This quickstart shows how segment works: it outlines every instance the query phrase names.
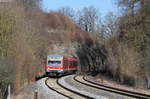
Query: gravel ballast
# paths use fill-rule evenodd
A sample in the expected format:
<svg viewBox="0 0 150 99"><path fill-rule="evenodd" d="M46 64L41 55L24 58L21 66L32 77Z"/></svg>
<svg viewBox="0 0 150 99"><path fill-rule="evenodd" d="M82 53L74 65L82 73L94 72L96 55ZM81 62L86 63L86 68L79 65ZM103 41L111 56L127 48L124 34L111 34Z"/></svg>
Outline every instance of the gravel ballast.
<svg viewBox="0 0 150 99"><path fill-rule="evenodd" d="M123 96L113 93L112 93L98 89L84 85L77 82L73 80L74 75L69 75L71 76L67 76L60 79L59 82L64 86L68 88L83 94L89 96L93 98L100 99L131 99L131 98Z"/></svg>
<svg viewBox="0 0 150 99"><path fill-rule="evenodd" d="M45 80L48 78L44 78L40 80L33 84L29 86L27 86L22 90L24 91L22 91L17 95L13 96L12 99L34 99L34 95L36 91L37 93L37 99L68 99L68 98L60 94L59 94L56 92L50 89L45 85Z"/></svg>

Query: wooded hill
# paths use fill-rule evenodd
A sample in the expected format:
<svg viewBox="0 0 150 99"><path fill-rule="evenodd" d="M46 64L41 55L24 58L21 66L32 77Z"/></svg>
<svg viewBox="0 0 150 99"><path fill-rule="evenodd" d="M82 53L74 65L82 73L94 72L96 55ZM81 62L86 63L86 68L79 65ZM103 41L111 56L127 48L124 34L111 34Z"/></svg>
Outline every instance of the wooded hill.
<svg viewBox="0 0 150 99"><path fill-rule="evenodd" d="M93 7L85 8L81 10L78 17L74 19L71 9L65 9L57 11L56 12L52 11L47 13L42 10L39 6L40 4L40 0L30 0L30 2L26 2L26 0L13 0L15 1L8 4L1 4L0 9L0 65L0 87L6 84L11 84L12 89L16 91L20 90L23 85L32 83L36 80L34 79L44 73L43 65L45 58L48 54L55 53L60 53L55 49L63 49L67 50L61 54L69 54L75 56L79 59L79 71L82 72L101 73L110 77L119 82L137 87L147 88L148 83L148 79L150 75L150 65L150 33L149 28L150 24L149 19L150 21L149 8L150 2L146 0L145 1L135 0L116 0L121 8L124 8L121 16L117 17L111 13L107 15L104 24L103 22L97 23L98 22L97 10ZM137 6L135 9L135 5Z"/></svg>
<svg viewBox="0 0 150 99"><path fill-rule="evenodd" d="M1 67L0 74L0 78L1 76L0 82L2 87L6 84L11 84L11 87L13 91L17 92L21 89L23 85L28 84L30 84L35 81L36 77L40 76L44 74L44 62L47 55L54 52L53 45L57 45L58 44L63 46L67 46L68 51L69 50L68 46L73 47L72 45L74 45L74 49L78 48L81 44L84 44L90 41L93 41L96 37L82 30L68 17L61 13L55 12L44 13L39 7L35 6L28 6L23 2L20 1L16 2L17 1L2 5L1 4L0 11L0 50L1 62L0 69ZM76 50L72 50L74 51L69 51L68 55L69 54L76 55Z"/></svg>

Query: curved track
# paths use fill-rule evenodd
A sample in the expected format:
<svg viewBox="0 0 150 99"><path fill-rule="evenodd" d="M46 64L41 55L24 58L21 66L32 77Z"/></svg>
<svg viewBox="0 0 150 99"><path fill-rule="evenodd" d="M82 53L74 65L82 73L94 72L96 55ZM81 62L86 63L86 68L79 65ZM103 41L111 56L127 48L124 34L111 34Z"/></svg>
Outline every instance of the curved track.
<svg viewBox="0 0 150 99"><path fill-rule="evenodd" d="M88 98L89 99L89 97L87 97L79 93L73 91L61 85L58 81L60 79L56 78L55 79L53 78L48 78L45 80L45 85L46 83L47 87L56 92L59 94L60 94L66 97L66 98L73 99L87 99Z"/></svg>
<svg viewBox="0 0 150 99"><path fill-rule="evenodd" d="M58 89L56 89L48 84L48 80L51 78L47 78L45 81L45 85L50 89L58 93L59 94L60 94L66 97L67 98L71 99L73 98L67 95L62 93L63 92L58 91ZM56 81L56 83L57 83L57 82Z"/></svg>
<svg viewBox="0 0 150 99"><path fill-rule="evenodd" d="M125 90L112 87L101 84L97 82L92 81L94 80L87 79L87 77L85 76L83 76L79 79L77 79L78 76L74 76L74 80L85 85L99 89L107 91L114 93L121 94L122 95L131 97L141 99L150 99L150 95L141 93L134 92Z"/></svg>
<svg viewBox="0 0 150 99"><path fill-rule="evenodd" d="M92 99L97 98L101 95L103 98L103 95L106 96L106 99L112 99L112 98L113 97L119 97L114 99L117 99L120 97L122 97L121 99L150 99L150 95L141 93L134 92L121 89L116 88L101 84L100 83L95 81L91 79L87 76L75 75L68 75L70 76L65 76L61 78L47 78L45 82L46 85L52 90L66 97L66 98L73 99ZM98 93L105 93L103 94L96 94ZM107 94L108 96L110 98L107 98ZM93 93L90 93L91 92ZM93 96L94 95L96 96Z"/></svg>
<svg viewBox="0 0 150 99"><path fill-rule="evenodd" d="M83 83L81 83L75 80L74 77L82 77L80 76L71 75L69 76L64 77L59 80L60 84L65 87L69 90L73 91L73 92L81 94L87 97L87 98L96 99L134 99L136 98L132 98L116 94L112 93L102 90L100 90L96 88L89 86ZM80 81L84 81L82 80L80 79Z"/></svg>

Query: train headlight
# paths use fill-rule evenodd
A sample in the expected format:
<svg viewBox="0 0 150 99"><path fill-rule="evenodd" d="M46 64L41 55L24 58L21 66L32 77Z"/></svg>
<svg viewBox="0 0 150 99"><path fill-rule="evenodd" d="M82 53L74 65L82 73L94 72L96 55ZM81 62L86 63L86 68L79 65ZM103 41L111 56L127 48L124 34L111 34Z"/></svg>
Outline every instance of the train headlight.
<svg viewBox="0 0 150 99"><path fill-rule="evenodd" d="M59 72L63 72L63 70L59 70Z"/></svg>

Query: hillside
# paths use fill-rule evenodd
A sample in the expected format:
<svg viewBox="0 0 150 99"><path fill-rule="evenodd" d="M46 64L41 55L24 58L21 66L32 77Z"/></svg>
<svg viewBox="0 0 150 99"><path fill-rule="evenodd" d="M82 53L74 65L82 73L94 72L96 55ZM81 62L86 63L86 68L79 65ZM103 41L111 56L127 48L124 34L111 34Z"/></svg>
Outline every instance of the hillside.
<svg viewBox="0 0 150 99"><path fill-rule="evenodd" d="M40 7L40 0L29 0L27 3L26 0L13 0L13 2L5 3L0 3L0 99L3 92L5 86L10 85L13 92L19 92L24 85L28 85L34 82L40 76L44 75L44 65L45 59L48 54L61 54L67 56L74 56L78 58L78 73L87 73L93 75L101 75L106 76L111 79L119 83L138 88L143 88L148 89L150 86L150 79L149 81L150 74L149 69L150 71L150 44L150 33L149 28L150 24L149 1L142 1L138 0L133 2L130 0L117 0L118 5L122 8L124 8L122 14L116 17L113 13L109 13L104 21L97 18L97 10L93 7L86 7L80 11L80 14L76 16L77 20L74 20L68 15L60 11L56 11L44 12ZM134 9L135 4L138 9Z"/></svg>
<svg viewBox="0 0 150 99"><path fill-rule="evenodd" d="M28 84L32 83L35 79L37 77L43 74L44 72L43 64L47 55L53 53L58 53L66 55L70 55L75 56L82 60L83 59L86 61L88 59L81 58L87 56L83 53L82 52L84 48L85 53L89 53L87 48L86 50L85 47L91 47L95 45L93 45L96 41L96 36L82 30L71 20L66 16L60 13L55 12L51 12L47 13L43 12L39 9L34 9L30 10L24 9L23 5L18 6L14 6L17 4L13 3L6 7L5 4L0 10L0 24L1 32L0 30L1 36L0 34L1 46L2 50L0 50L0 56L5 59L0 61L4 62L2 67L4 67L2 71L0 72L1 76L7 73L7 77L1 78L1 83L4 84L11 84L12 88L16 91L20 89L24 84ZM12 70L7 63L8 61L8 57L12 63L14 68ZM9 78L13 76L13 80L9 79ZM87 62L82 62L82 64L89 63ZM12 73L11 74L8 72L12 71ZM4 69L7 72L3 72ZM2 61L5 60L7 61Z"/></svg>

